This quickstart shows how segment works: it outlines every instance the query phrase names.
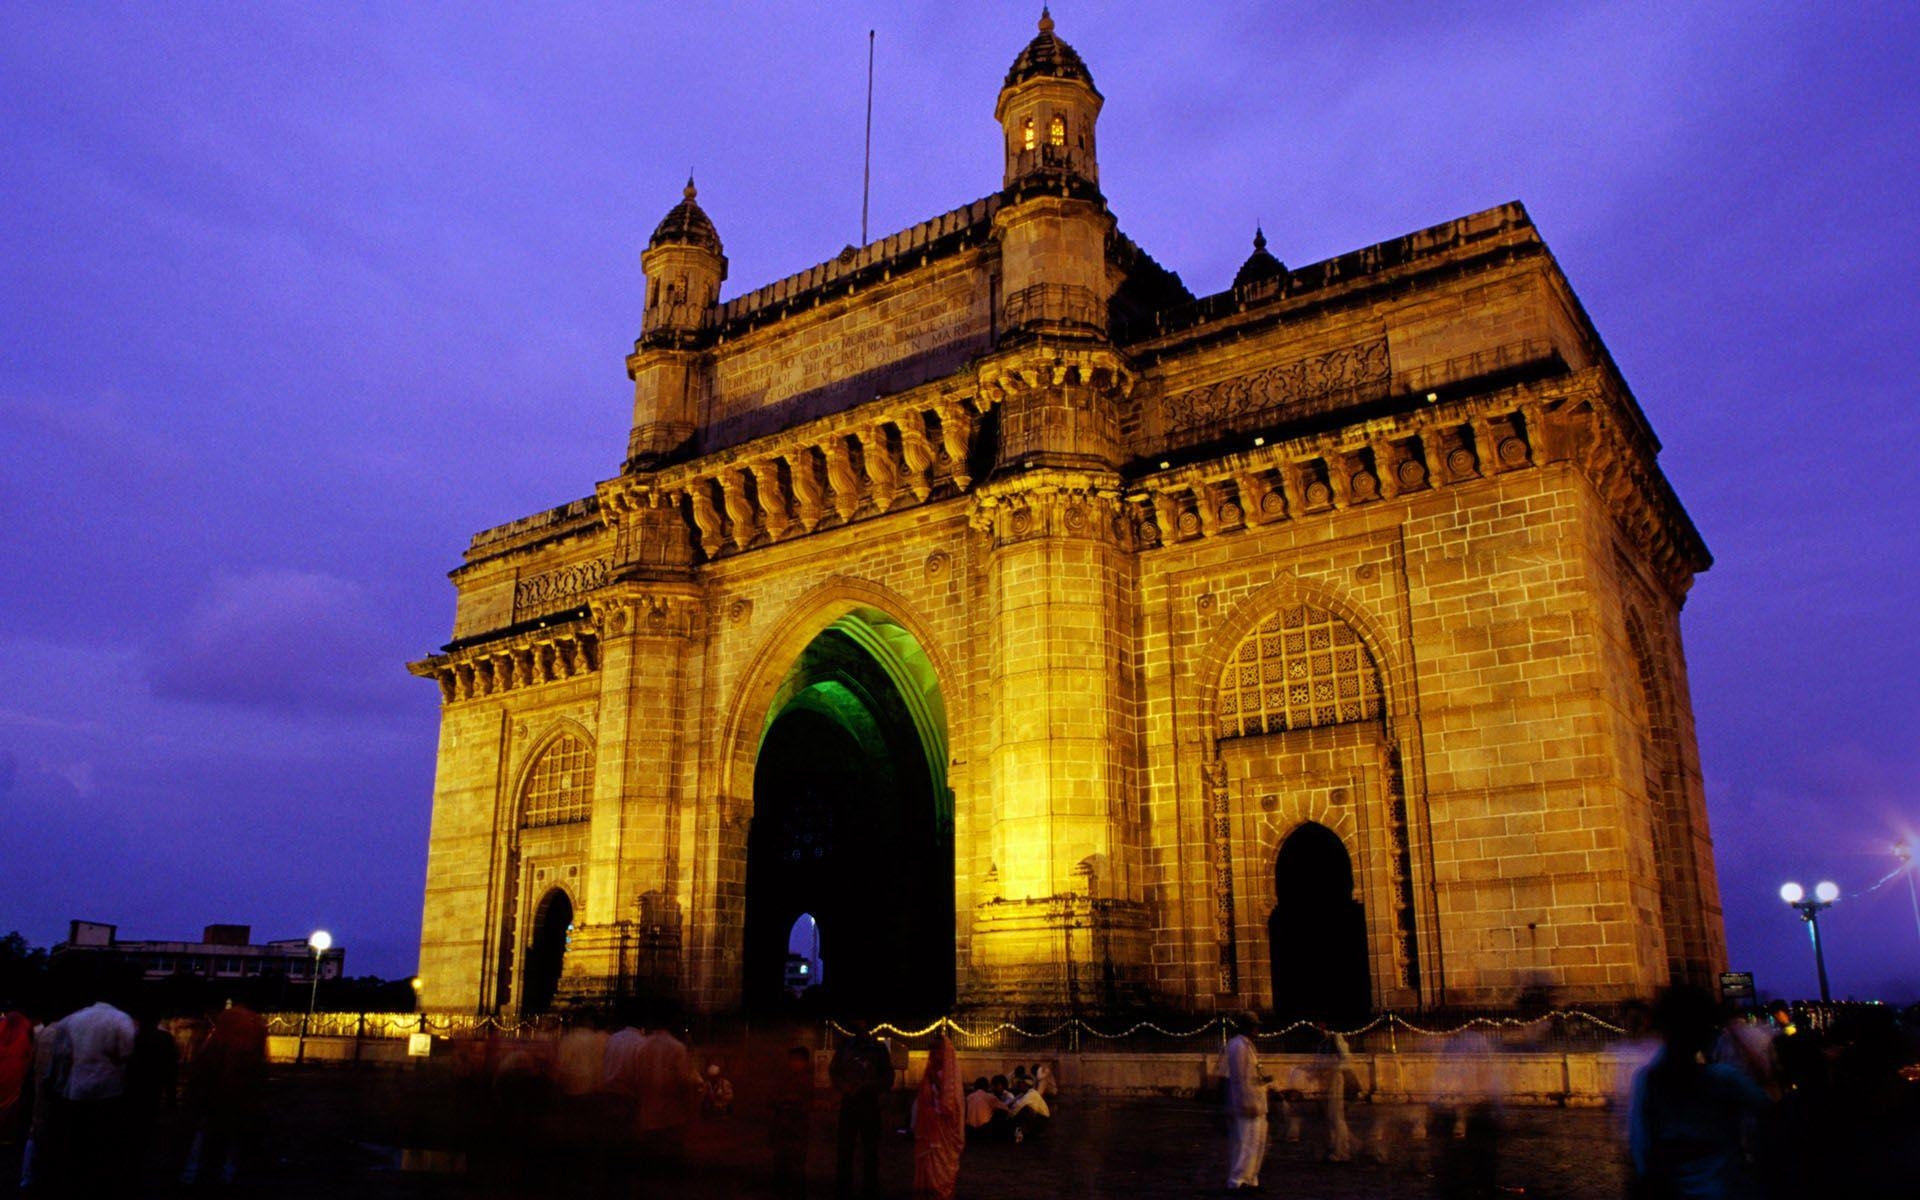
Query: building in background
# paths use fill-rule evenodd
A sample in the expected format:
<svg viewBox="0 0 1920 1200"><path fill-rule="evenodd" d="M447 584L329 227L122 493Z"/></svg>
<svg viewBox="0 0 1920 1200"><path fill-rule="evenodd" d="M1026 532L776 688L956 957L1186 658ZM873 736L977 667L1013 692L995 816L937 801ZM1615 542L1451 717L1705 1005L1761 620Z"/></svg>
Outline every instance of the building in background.
<svg viewBox="0 0 1920 1200"><path fill-rule="evenodd" d="M1640 997L1675 979L1710 985L1726 958L1678 621L1684 596L1710 555L1662 474L1648 421L1523 207L1512 203L1293 269L1258 234L1230 289L1198 298L1122 233L1101 192L1096 129L1103 101L1086 65L1044 18L997 95L1004 178L993 193L776 282L723 298L730 263L691 182L647 242L630 437L618 472L578 500L475 534L458 569L452 641L410 669L437 683L443 709L420 960L427 1008L519 1012L634 992L669 992L706 1011L777 1009L786 994L790 930L811 913L830 1003L892 1018L954 1009L1109 1011L1145 1004L1333 1018L1382 1007L1501 1006L1543 989L1588 1004Z"/></svg>
<svg viewBox="0 0 1920 1200"><path fill-rule="evenodd" d="M278 978L291 982L312 982L316 957L306 938L276 940L261 944L251 943L251 926L227 924L207 925L199 942L119 939L116 925L74 919L70 923L68 940L52 948L54 956L77 951L111 954L139 968L143 978L153 981L186 974L220 982ZM319 979L325 981L343 978L344 948L336 944L318 956Z"/></svg>

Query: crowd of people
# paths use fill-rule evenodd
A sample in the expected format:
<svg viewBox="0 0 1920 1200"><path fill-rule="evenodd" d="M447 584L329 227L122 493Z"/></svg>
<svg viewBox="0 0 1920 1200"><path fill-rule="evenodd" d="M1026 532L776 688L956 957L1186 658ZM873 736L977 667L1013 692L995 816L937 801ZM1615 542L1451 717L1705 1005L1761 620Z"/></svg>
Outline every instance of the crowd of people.
<svg viewBox="0 0 1920 1200"><path fill-rule="evenodd" d="M1763 1011L1722 1007L1697 988L1673 987L1650 1008L1630 1006L1628 1034L1609 1048L1621 1069L1612 1100L1630 1200L1784 1200L1815 1195L1908 1195L1920 1190L1920 1037L1889 1008L1870 1004L1810 1013L1778 1001ZM1227 1191L1264 1191L1261 1171L1272 1139L1267 1119L1273 1104L1283 1113L1285 1141L1300 1141L1303 1117L1317 1108L1324 1140L1314 1153L1325 1162L1387 1161L1400 1138L1444 1137L1444 1148L1431 1158L1440 1195L1484 1197L1500 1195L1499 1158L1509 1085L1500 1043L1470 1028L1444 1039L1428 1102L1374 1105L1365 1138L1356 1137L1347 1110L1365 1089L1344 1037L1326 1032L1319 1053L1280 1077L1262 1067L1258 1014L1244 1013L1220 1060L1228 1129Z"/></svg>
<svg viewBox="0 0 1920 1200"><path fill-rule="evenodd" d="M836 1200L877 1200L887 1135L911 1139L914 1196L951 1200L969 1147L1019 1147L1046 1138L1060 1099L1052 1063L1024 1062L967 1081L954 1044L939 1033L908 1048L854 1021L826 1055L801 1033L695 1057L670 1006L632 1006L613 1016L580 1010L553 1036L495 1036L455 1042L451 1055L407 1076L415 1088L395 1111L459 1113L459 1129L442 1143L464 1155L463 1171L485 1191L500 1195L638 1196L696 1194L688 1169L689 1134L714 1121L706 1146L761 1147L765 1165L750 1170L782 1198L807 1196L810 1152L829 1158ZM1887 1181L1920 1178L1920 1151L1913 1151L1920 1050L1889 1008L1728 1013L1697 991L1676 987L1645 1013L1649 1034L1610 1043L1622 1082L1613 1098L1631 1200L1890 1194ZM257 1165L267 1106L267 1021L241 1004L160 1022L140 1004L98 990L71 996L63 1012L0 1012L0 1141L18 1147L21 1190L45 1196L140 1194L136 1173L197 1186L245 1181ZM1318 1054L1262 1058L1259 1017L1243 1013L1219 1060L1228 1137L1226 1190L1263 1190L1265 1158L1273 1141L1310 1143L1288 1162L1387 1162L1405 1150L1403 1139L1444 1139L1420 1154L1442 1196L1496 1196L1507 1089L1499 1040L1469 1029L1422 1048L1441 1051L1425 1100L1378 1101L1367 1093L1370 1068L1337 1033L1325 1033Z"/></svg>
<svg viewBox="0 0 1920 1200"><path fill-rule="evenodd" d="M93 982L79 989L77 1004L56 1004L53 1011L0 1013L0 1142L19 1146L19 1191L34 1196L100 1196L129 1194L163 1127L184 1130L186 1142L177 1156L181 1183L233 1182L256 1144L262 1118L267 1039L265 1018L243 1005L224 1005L207 1014L174 1018L162 1024L148 1007L131 1003Z"/></svg>
<svg viewBox="0 0 1920 1200"><path fill-rule="evenodd" d="M455 1071L480 1125L464 1141L475 1148L471 1169L511 1195L537 1175L550 1181L557 1172L576 1178L579 1195L678 1195L684 1189L688 1139L697 1122L741 1119L759 1130L745 1140L763 1142L770 1164L770 1191L781 1197L804 1197L815 1109L832 1118L834 1195L869 1200L880 1195L880 1160L889 1131L913 1141L914 1195L947 1200L956 1186L962 1152L971 1142L1021 1143L1045 1130L1057 1087L1049 1064L1016 1065L1008 1074L965 1084L952 1042L938 1035L926 1049L917 1081L910 1078L907 1044L878 1038L865 1022L854 1021L826 1062L824 1091L816 1085L816 1053L806 1045L790 1044L774 1063L741 1062L747 1073L738 1082L717 1057L700 1066L676 1032L677 1017L668 1010L639 1008L610 1023L591 1010L575 1013L568 1029L553 1040L496 1037L463 1045Z"/></svg>

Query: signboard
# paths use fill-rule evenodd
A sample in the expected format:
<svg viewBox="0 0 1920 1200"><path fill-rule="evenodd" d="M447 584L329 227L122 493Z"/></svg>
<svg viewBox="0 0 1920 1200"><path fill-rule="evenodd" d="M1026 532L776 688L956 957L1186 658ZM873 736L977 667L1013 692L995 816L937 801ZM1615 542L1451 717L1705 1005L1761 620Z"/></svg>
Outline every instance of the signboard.
<svg viewBox="0 0 1920 1200"><path fill-rule="evenodd" d="M1726 1001L1745 1000L1750 1001L1755 997L1754 980L1753 974L1749 972L1722 972L1719 977L1720 988L1722 999Z"/></svg>
<svg viewBox="0 0 1920 1200"><path fill-rule="evenodd" d="M407 1052L410 1057L430 1057L432 1052L433 1037L430 1033L422 1032L416 1032L409 1035Z"/></svg>

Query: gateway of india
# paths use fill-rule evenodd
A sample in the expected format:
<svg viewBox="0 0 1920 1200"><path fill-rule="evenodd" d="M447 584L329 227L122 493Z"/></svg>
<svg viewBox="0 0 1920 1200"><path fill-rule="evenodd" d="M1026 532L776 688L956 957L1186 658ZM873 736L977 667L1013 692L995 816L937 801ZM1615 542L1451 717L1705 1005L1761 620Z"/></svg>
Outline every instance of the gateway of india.
<svg viewBox="0 0 1920 1200"><path fill-rule="evenodd" d="M1286 267L1259 236L1229 290L1198 297L1121 232L1101 193L1097 133L1102 94L1045 15L998 92L1002 185L984 197L754 290L729 296L723 241L689 185L647 241L630 438L619 471L576 500L475 534L457 570L453 640L409 669L438 683L442 707L420 963L425 1008L519 1014L635 996L669 996L704 1014L778 1011L814 971L820 1006L895 1020L938 1013L1258 1009L1328 1018L1378 1009L1501 1007L1543 987L1568 1004L1622 1002L1678 980L1711 985L1726 953L1677 616L1709 553L1657 465L1657 438L1522 206L1504 205L1306 266Z"/></svg>

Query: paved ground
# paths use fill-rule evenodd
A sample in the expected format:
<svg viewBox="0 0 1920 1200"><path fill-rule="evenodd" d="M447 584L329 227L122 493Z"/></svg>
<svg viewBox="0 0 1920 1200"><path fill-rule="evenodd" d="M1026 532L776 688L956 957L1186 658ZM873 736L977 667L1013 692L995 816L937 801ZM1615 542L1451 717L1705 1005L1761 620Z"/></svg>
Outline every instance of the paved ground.
<svg viewBox="0 0 1920 1200"><path fill-rule="evenodd" d="M633 1196L635 1189L598 1186L580 1168L581 1154L548 1139L515 1137L520 1120L468 1104L446 1078L389 1071L314 1068L277 1071L271 1082L274 1119L248 1194L288 1198L349 1196L361 1200L407 1197L552 1196L583 1200L595 1195ZM1263 1180L1270 1194L1331 1199L1485 1195L1582 1200L1623 1195L1620 1155L1610 1113L1587 1110L1529 1109L1509 1113L1488 1141L1408 1137L1414 1110L1357 1106L1352 1111L1352 1127L1364 1142L1375 1120L1387 1117L1393 1130L1385 1161L1325 1163L1325 1126L1316 1116L1306 1122L1301 1143L1285 1142L1276 1113L1275 1139ZM967 1198L1070 1200L1114 1196L1136 1200L1224 1193L1225 1131L1216 1106L1182 1099L1067 1098L1045 1136L1022 1143L970 1146L963 1157L958 1195ZM771 1196L770 1158L748 1096L739 1115L693 1127L685 1177L677 1186L640 1189L640 1194L735 1198ZM834 1117L824 1097L813 1118L808 1196L832 1197ZM882 1152L882 1196L906 1198L911 1182L911 1140L889 1134ZM180 1139L164 1129L148 1161L143 1196L171 1195ZM1494 1191L1467 1188L1474 1156L1493 1169Z"/></svg>

